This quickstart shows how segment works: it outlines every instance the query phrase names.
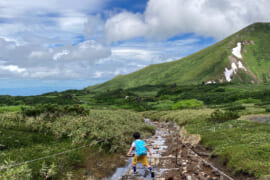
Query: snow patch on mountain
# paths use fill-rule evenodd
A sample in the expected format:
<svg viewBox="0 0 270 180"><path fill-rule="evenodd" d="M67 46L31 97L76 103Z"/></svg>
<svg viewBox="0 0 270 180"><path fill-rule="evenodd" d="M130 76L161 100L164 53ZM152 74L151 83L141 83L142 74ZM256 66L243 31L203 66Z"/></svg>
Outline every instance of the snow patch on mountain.
<svg viewBox="0 0 270 180"><path fill-rule="evenodd" d="M215 84L217 83L213 80L214 81L209 80L211 81L207 81L206 84Z"/></svg>
<svg viewBox="0 0 270 180"><path fill-rule="evenodd" d="M244 69L246 72L247 70L243 65L241 61L238 62L238 66L240 69Z"/></svg>
<svg viewBox="0 0 270 180"><path fill-rule="evenodd" d="M236 74L237 72L237 65L233 62L231 65L231 69L225 68L225 70L224 74L227 81L230 82L232 79L233 74Z"/></svg>
<svg viewBox="0 0 270 180"><path fill-rule="evenodd" d="M241 50L241 42L238 42L236 47L232 49L232 54L237 57L237 58L242 59Z"/></svg>

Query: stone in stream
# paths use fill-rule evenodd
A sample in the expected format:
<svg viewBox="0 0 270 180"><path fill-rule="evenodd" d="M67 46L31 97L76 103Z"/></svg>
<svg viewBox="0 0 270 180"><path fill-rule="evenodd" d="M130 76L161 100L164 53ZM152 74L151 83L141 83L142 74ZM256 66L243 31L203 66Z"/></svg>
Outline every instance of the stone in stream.
<svg viewBox="0 0 270 180"><path fill-rule="evenodd" d="M212 170L212 173L216 176L220 176L220 173L217 171L216 170Z"/></svg>
<svg viewBox="0 0 270 180"><path fill-rule="evenodd" d="M155 145L154 144L153 149L160 149L160 146L159 145Z"/></svg>

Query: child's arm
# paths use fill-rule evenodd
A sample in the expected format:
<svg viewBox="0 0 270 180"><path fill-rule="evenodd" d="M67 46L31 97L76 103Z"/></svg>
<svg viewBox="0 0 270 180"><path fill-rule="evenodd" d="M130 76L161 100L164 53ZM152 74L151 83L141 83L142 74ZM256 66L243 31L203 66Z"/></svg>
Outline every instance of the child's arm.
<svg viewBox="0 0 270 180"><path fill-rule="evenodd" d="M130 156L131 150L132 152L133 147L131 146L127 154L127 156Z"/></svg>
<svg viewBox="0 0 270 180"><path fill-rule="evenodd" d="M146 145L147 150L149 153L150 158L152 155L152 154L148 146Z"/></svg>

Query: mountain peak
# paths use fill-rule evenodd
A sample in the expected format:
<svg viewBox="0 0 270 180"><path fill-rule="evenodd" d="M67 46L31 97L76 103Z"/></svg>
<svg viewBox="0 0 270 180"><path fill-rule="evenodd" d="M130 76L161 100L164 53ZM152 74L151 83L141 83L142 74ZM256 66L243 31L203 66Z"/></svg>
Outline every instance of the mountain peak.
<svg viewBox="0 0 270 180"><path fill-rule="evenodd" d="M93 90L102 90L124 88L131 88L146 85L181 84L189 84L214 83L236 82L239 83L262 83L270 81L270 55L269 51L270 47L270 23L257 22L250 25L238 32L213 45L180 60L160 64L152 65L135 72L125 75L119 76L98 86L90 87Z"/></svg>

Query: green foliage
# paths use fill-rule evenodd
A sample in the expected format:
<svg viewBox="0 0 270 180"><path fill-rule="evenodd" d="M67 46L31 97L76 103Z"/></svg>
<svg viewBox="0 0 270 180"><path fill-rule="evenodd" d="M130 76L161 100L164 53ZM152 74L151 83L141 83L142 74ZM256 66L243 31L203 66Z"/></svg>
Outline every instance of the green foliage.
<svg viewBox="0 0 270 180"><path fill-rule="evenodd" d="M12 168L9 168L5 170L1 171L0 178L0 180L7 180L11 179L16 180L28 180L32 179L31 169L29 168L27 164L26 164ZM3 164L1 165L0 163L0 167L3 166L5 166L3 167L16 163L13 161L9 160L5 160Z"/></svg>
<svg viewBox="0 0 270 180"><path fill-rule="evenodd" d="M43 113L47 113L47 117L48 116L51 114L58 117L64 115L75 115L73 116L80 115L86 115L90 112L82 106L78 105L68 106L60 106L53 104L46 104L44 105L40 105L28 107L21 107L21 112L23 116L34 117L36 117L42 114Z"/></svg>
<svg viewBox="0 0 270 180"><path fill-rule="evenodd" d="M265 109L266 112L270 112L270 106L267 106Z"/></svg>
<svg viewBox="0 0 270 180"><path fill-rule="evenodd" d="M244 104L249 103L259 103L262 101L258 99L254 99L249 97L250 98L245 99L241 99L236 101L236 103Z"/></svg>
<svg viewBox="0 0 270 180"><path fill-rule="evenodd" d="M46 180L48 179L52 179L57 173L55 164L53 162L51 165L47 165L45 161L43 161L42 166L40 170L40 174L41 178Z"/></svg>
<svg viewBox="0 0 270 180"><path fill-rule="evenodd" d="M27 129L28 128L34 131L42 132L45 134L51 134L58 139L69 137L74 145L82 143L86 141L88 142L92 142L93 146L97 145L105 148L112 152L120 151L124 149L130 140L131 134L135 131L142 131L142 133L146 132L145 129L147 129L149 133L153 133L155 129L152 127L143 123L143 120L141 116L133 112L120 110L116 111L106 110L107 111L99 110L93 110L86 116L76 117L67 115L59 117L55 120L53 122L44 120L42 116L38 117L34 120L30 118L26 120ZM144 128L148 126L148 128Z"/></svg>
<svg viewBox="0 0 270 180"><path fill-rule="evenodd" d="M225 110L232 111L237 111L246 109L246 107L241 104L235 103L231 104L230 105L230 106L226 108L225 109Z"/></svg>
<svg viewBox="0 0 270 180"><path fill-rule="evenodd" d="M228 111L222 112L222 111L218 109L219 110L216 110L212 113L211 113L210 117L205 120L213 123L221 123L231 120L236 119L240 117L238 114L238 113L230 111Z"/></svg>
<svg viewBox="0 0 270 180"><path fill-rule="evenodd" d="M170 110L174 104L174 101L168 100L159 100L161 101L152 102L148 102L147 104L149 109L158 110Z"/></svg>
<svg viewBox="0 0 270 180"><path fill-rule="evenodd" d="M213 111L212 109L182 109L184 110L170 111L148 111L143 113L144 116L149 118L154 121L169 122L175 122L179 124L180 125L184 125L190 121L192 121L202 117L205 118L209 116Z"/></svg>
<svg viewBox="0 0 270 180"><path fill-rule="evenodd" d="M141 132L143 138L152 134L156 131L153 126L144 123L142 115L131 111L123 110L92 110L86 115L82 116L70 114L64 114L61 116L56 116L52 119L47 119L46 112L34 118L32 116L17 119L13 118L19 115L14 113L11 114L7 112L0 116L0 144L5 145L5 148L0 155L0 162L10 157L13 161L20 162L42 157L72 149L85 144L90 144L92 149L96 149L92 153L99 151L104 151L104 153L121 153L127 150L128 147L133 140L132 135L135 131ZM37 180L40 176L43 179L54 177L68 176L65 173L72 170L71 166L81 165L86 156L79 151L74 151L62 156L45 159L45 165L43 165L38 161L28 164L32 171L31 175ZM53 107L50 112L55 113Z"/></svg>
<svg viewBox="0 0 270 180"><path fill-rule="evenodd" d="M76 165L82 162L83 160L83 156L81 152L79 151L72 151L74 152L69 152L71 153L67 154L67 158L68 164L75 165Z"/></svg>
<svg viewBox="0 0 270 180"><path fill-rule="evenodd" d="M172 107L173 110L179 109L190 108L197 108L203 106L204 104L203 102L195 99L190 99L186 100L182 100L174 104Z"/></svg>

